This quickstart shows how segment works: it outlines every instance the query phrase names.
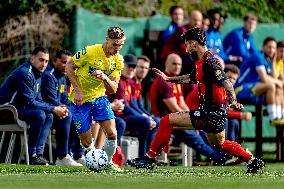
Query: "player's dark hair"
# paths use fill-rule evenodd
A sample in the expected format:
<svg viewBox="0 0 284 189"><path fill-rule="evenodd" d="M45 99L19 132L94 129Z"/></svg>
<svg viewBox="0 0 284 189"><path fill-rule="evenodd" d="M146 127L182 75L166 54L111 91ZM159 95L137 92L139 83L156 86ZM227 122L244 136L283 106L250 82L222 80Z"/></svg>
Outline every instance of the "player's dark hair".
<svg viewBox="0 0 284 189"><path fill-rule="evenodd" d="M150 59L146 56L144 55L140 55L142 56L138 56L137 59L138 61L140 59L146 61L144 62L148 62L150 64L151 63Z"/></svg>
<svg viewBox="0 0 284 189"><path fill-rule="evenodd" d="M258 21L257 20L257 16L256 16L252 13L247 13L244 17L244 19L243 19L245 22L250 19Z"/></svg>
<svg viewBox="0 0 284 189"><path fill-rule="evenodd" d="M54 55L54 58L61 58L62 55L72 56L72 53L69 51L64 49L62 50L57 50Z"/></svg>
<svg viewBox="0 0 284 189"><path fill-rule="evenodd" d="M277 48L283 48L284 46L284 41L281 41L277 42Z"/></svg>
<svg viewBox="0 0 284 189"><path fill-rule="evenodd" d="M183 7L176 5L172 6L171 6L169 10L169 14L172 15L176 9L180 9L179 8L183 10Z"/></svg>
<svg viewBox="0 0 284 189"><path fill-rule="evenodd" d="M41 47L37 47L32 51L32 55L36 55L40 52L42 52L46 54L49 54L49 52L47 48Z"/></svg>
<svg viewBox="0 0 284 189"><path fill-rule="evenodd" d="M111 39L123 39L121 38L125 37L125 34L122 28L118 27L110 27L107 32L107 36Z"/></svg>
<svg viewBox="0 0 284 189"><path fill-rule="evenodd" d="M275 38L270 36L268 37L266 37L263 42L263 46L264 46L271 41L275 41L276 42Z"/></svg>
<svg viewBox="0 0 284 189"><path fill-rule="evenodd" d="M240 76L240 71L238 67L236 65L232 64L226 64L224 70L225 74L226 73L229 71L235 74L239 74L237 75Z"/></svg>
<svg viewBox="0 0 284 189"><path fill-rule="evenodd" d="M183 33L181 37L182 37L182 39L186 42L190 40L194 40L198 42L200 45L205 46L206 46L206 35L204 31L203 30L203 29L195 27L195 28L190 29L184 33Z"/></svg>

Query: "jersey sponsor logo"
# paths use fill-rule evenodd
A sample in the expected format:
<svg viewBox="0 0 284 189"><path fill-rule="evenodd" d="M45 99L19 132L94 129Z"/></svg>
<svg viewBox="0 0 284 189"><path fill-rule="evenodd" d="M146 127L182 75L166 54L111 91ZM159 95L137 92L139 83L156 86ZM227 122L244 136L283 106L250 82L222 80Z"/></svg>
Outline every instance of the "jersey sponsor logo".
<svg viewBox="0 0 284 189"><path fill-rule="evenodd" d="M215 73L215 75L219 81L220 80L223 78L221 71L222 70L217 70Z"/></svg>
<svg viewBox="0 0 284 189"><path fill-rule="evenodd" d="M96 69L96 68L89 66L89 71L88 72L91 76L93 73Z"/></svg>
<svg viewBox="0 0 284 189"><path fill-rule="evenodd" d="M200 111L196 111L194 112L194 116L195 116L199 117L200 115Z"/></svg>

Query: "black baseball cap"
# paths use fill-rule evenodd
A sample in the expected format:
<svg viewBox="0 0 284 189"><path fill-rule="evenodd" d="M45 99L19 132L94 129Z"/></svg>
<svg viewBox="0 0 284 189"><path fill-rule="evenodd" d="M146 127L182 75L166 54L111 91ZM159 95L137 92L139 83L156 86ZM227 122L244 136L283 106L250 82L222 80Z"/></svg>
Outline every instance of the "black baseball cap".
<svg viewBox="0 0 284 189"><path fill-rule="evenodd" d="M206 46L206 35L203 29L195 27L195 28L190 29L181 35L182 39L186 42L190 40L194 40L198 42L200 45L205 46Z"/></svg>
<svg viewBox="0 0 284 189"><path fill-rule="evenodd" d="M136 56L131 54L128 54L124 56L124 64L135 66L136 66L137 62L137 57Z"/></svg>

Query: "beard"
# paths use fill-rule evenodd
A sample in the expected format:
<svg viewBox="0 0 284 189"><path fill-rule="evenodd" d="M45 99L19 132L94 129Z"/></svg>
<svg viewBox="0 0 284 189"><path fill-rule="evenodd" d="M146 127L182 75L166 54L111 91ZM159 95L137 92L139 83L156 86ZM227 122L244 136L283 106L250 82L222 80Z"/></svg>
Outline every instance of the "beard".
<svg viewBox="0 0 284 189"><path fill-rule="evenodd" d="M195 61L199 60L198 55L196 51L192 51L190 55L193 61Z"/></svg>

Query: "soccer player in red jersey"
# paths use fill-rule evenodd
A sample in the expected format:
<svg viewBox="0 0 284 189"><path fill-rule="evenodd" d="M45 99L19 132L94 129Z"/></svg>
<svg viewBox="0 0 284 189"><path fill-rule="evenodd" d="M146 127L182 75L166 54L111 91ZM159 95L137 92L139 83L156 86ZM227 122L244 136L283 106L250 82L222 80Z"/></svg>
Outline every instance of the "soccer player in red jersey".
<svg viewBox="0 0 284 189"><path fill-rule="evenodd" d="M201 130L205 131L209 142L212 146L240 159L241 160L248 163L247 168L247 173L254 173L263 168L264 163L261 159L255 158L244 150L237 142L225 140L225 134L224 125L227 119L227 112L228 108L243 109L243 105L237 102L232 84L226 76L219 62L213 54L206 47L206 34L201 28L191 28L181 36L185 41L187 51L195 61L195 67L190 74L173 77L169 77L159 70L154 68L153 69L163 80L176 83L196 83L198 86L198 108L188 111L173 113L167 115L161 119L158 131L148 151L144 157L133 159L131 165L137 168L153 168L155 164L155 158L168 143L174 126L181 127L189 127L193 129Z"/></svg>

